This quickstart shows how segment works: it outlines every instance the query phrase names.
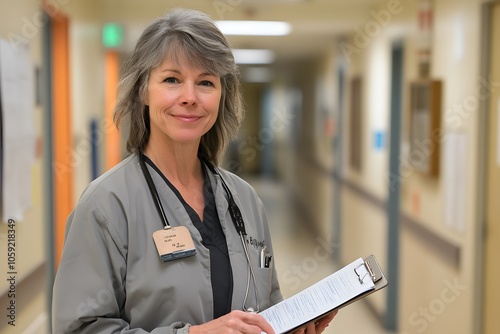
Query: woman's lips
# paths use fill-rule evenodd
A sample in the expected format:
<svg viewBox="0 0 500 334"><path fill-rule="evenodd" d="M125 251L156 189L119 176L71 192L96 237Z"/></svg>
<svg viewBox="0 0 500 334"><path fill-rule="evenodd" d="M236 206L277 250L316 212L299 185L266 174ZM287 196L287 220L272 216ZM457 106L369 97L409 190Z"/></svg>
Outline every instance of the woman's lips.
<svg viewBox="0 0 500 334"><path fill-rule="evenodd" d="M202 116L190 115L173 115L173 117L181 121L186 122L194 122L200 119L201 117Z"/></svg>

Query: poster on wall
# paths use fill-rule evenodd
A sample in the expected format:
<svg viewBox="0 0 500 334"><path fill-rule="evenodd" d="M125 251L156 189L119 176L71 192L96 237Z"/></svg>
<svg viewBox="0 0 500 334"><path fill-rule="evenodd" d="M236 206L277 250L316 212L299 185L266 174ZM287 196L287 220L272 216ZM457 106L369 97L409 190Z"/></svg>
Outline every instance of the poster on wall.
<svg viewBox="0 0 500 334"><path fill-rule="evenodd" d="M29 52L28 45L16 45L15 49L8 41L0 38L0 100L2 144L1 170L2 200L2 221L7 223L8 219L22 220L23 214L32 204L32 169L35 159L35 146L36 142L33 111L34 107L34 88L33 67L29 58Z"/></svg>
<svg viewBox="0 0 500 334"><path fill-rule="evenodd" d="M465 222L465 214L466 176L467 154L466 156L467 139L465 133L453 132L446 135L444 158L444 172L445 208L445 225L451 229L460 232L464 232Z"/></svg>

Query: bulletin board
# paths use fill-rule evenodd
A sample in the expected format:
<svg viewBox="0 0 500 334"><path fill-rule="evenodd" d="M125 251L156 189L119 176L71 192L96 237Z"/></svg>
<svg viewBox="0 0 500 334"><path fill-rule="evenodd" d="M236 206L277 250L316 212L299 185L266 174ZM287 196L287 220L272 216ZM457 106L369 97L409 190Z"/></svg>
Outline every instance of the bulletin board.
<svg viewBox="0 0 500 334"><path fill-rule="evenodd" d="M420 80L412 82L410 86L410 155L412 166L419 172L431 176L437 176L439 172L439 161L440 143L436 136L440 129L441 111L441 81L428 79L430 80Z"/></svg>

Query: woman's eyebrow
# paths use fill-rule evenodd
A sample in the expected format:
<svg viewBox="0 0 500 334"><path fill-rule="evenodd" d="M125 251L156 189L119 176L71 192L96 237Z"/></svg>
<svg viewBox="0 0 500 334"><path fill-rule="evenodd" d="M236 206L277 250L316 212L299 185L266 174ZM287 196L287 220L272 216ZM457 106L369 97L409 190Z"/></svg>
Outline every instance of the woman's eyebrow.
<svg viewBox="0 0 500 334"><path fill-rule="evenodd" d="M180 70L170 68L160 69L159 73L172 72L176 73L180 75L182 74ZM216 74L208 72L203 72L199 74L198 77L207 76L217 76Z"/></svg>
<svg viewBox="0 0 500 334"><path fill-rule="evenodd" d="M180 74L182 73L178 70L177 69L165 68L166 69L162 69L161 68L160 73L169 72L174 72Z"/></svg>

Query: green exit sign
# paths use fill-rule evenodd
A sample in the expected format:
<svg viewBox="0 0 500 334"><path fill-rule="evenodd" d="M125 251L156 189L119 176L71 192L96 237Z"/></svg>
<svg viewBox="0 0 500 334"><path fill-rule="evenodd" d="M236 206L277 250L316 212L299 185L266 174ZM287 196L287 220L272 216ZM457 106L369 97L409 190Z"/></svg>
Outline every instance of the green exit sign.
<svg viewBox="0 0 500 334"><path fill-rule="evenodd" d="M123 41L123 28L121 25L114 23L108 23L103 26L102 35L102 39L103 45L107 48L117 48L121 46Z"/></svg>

